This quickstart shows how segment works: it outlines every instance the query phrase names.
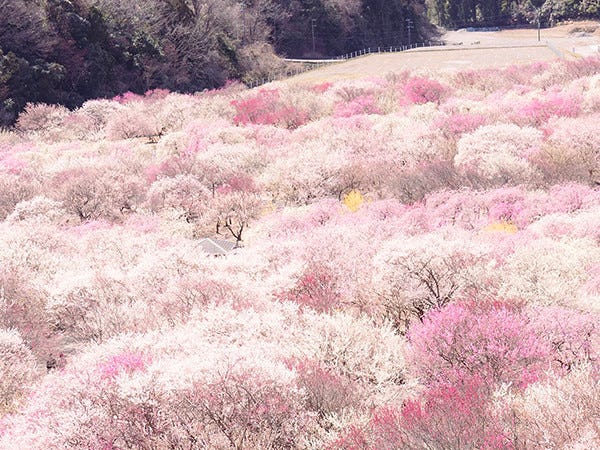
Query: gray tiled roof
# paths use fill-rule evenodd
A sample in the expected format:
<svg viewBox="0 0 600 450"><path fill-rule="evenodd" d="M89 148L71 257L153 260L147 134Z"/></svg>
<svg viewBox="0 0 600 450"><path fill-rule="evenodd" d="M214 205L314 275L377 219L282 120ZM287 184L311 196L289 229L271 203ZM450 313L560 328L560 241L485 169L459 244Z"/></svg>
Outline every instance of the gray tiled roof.
<svg viewBox="0 0 600 450"><path fill-rule="evenodd" d="M231 241L215 239L211 238L205 238L198 241L198 244L201 250L209 254L216 255L223 255L236 248L236 243Z"/></svg>

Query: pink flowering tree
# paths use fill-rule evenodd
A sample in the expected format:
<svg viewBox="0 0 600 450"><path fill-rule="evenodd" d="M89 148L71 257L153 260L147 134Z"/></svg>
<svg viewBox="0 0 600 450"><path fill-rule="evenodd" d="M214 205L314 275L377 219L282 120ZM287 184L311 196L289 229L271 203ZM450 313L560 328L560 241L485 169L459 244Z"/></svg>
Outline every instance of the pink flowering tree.
<svg viewBox="0 0 600 450"><path fill-rule="evenodd" d="M463 134L472 132L481 126L486 125L487 119L485 115L478 113L462 113L458 112L440 116L435 120L434 125L435 129L443 132L447 136L452 139L458 139Z"/></svg>
<svg viewBox="0 0 600 450"><path fill-rule="evenodd" d="M60 339L53 330L46 310L47 304L44 291L37 288L30 280L33 276L29 270L6 263L0 270L0 328L15 331L19 336L19 340L38 358L43 359L56 349Z"/></svg>
<svg viewBox="0 0 600 450"><path fill-rule="evenodd" d="M36 104L28 103L23 111L19 116L16 126L21 132L26 133L30 135L48 139L48 138L55 139L59 138L59 128L69 116L69 110L63 106L55 105L49 105L41 103Z"/></svg>
<svg viewBox="0 0 600 450"><path fill-rule="evenodd" d="M148 138L151 142L155 142L162 134L161 126L157 120L157 114L152 104L132 99L133 101L127 102L123 108L119 108L116 112L109 117L105 128L107 139L117 141L117 140L137 138L142 137Z"/></svg>
<svg viewBox="0 0 600 450"><path fill-rule="evenodd" d="M336 104L334 110L334 117L349 117L362 114L380 114L381 110L377 105L375 98L372 94L365 94L356 97L346 102L341 102Z"/></svg>
<svg viewBox="0 0 600 450"><path fill-rule="evenodd" d="M309 121L308 113L295 107L285 102L281 97L280 92L276 89L261 89L253 95L239 100L234 100L232 103L236 110L236 114L233 120L236 125L256 124L275 125L293 129L303 125Z"/></svg>
<svg viewBox="0 0 600 450"><path fill-rule="evenodd" d="M320 265L315 265L307 268L300 276L293 287L277 294L278 299L282 301L292 301L299 304L302 307L310 307L320 312L329 312L338 307L341 299L337 281L335 277L327 267Z"/></svg>
<svg viewBox="0 0 600 450"><path fill-rule="evenodd" d="M575 119L571 118L562 118L554 121L548 126L550 135L542 153L538 156L539 164L549 177L560 180L565 179L595 184L600 181L600 155L599 146L600 139L598 135L596 125L600 117L597 113L589 116Z"/></svg>
<svg viewBox="0 0 600 450"><path fill-rule="evenodd" d="M576 368L564 376L556 374L542 382L531 385L525 391L505 396L506 405L499 411L499 416L505 424L505 428L514 448L526 448L545 447L586 449L600 446L600 434L598 428L598 414L600 414L600 406L597 400L600 393L600 375L596 367L585 365Z"/></svg>
<svg viewBox="0 0 600 450"><path fill-rule="evenodd" d="M408 335L413 352L411 358L413 370L428 384L439 384L450 383L457 386L465 379L478 378L491 388L500 383L513 383L524 386L538 379L547 365L547 361L551 351L549 344L537 335L527 316L511 307L501 304L482 307L464 304L451 304L442 309L432 311L424 318L423 322L414 324L411 328Z"/></svg>
<svg viewBox="0 0 600 450"><path fill-rule="evenodd" d="M109 167L100 168L90 167L83 167L65 170L59 173L53 179L56 199L61 200L66 209L77 216L82 221L102 219L118 221L126 214L136 209L142 198L143 183L139 178L113 169Z"/></svg>
<svg viewBox="0 0 600 450"><path fill-rule="evenodd" d="M233 237L236 241L237 245L241 245L245 231L253 220L259 217L263 203L258 188L256 187L252 178L243 175L231 177L228 182L217 189L215 197L212 202L216 219L216 232L227 237Z"/></svg>
<svg viewBox="0 0 600 450"><path fill-rule="evenodd" d="M385 448L480 448L499 450L513 448L503 429L503 423L494 416L495 412L487 394L481 387L483 383L479 378L464 379L460 386L444 385L427 388L420 398L405 401L402 406L391 405L380 407L374 410L369 421L363 426L355 424L347 428L328 448L351 450L360 449L375 450Z"/></svg>
<svg viewBox="0 0 600 450"><path fill-rule="evenodd" d="M260 370L241 370L232 368L216 377L214 381L194 385L176 405L178 418L189 439L198 439L204 444L216 449L287 448L296 448L301 445L302 434L308 432L311 425L311 416L302 410L302 392L283 382L265 377Z"/></svg>
<svg viewBox="0 0 600 450"><path fill-rule="evenodd" d="M589 365L600 367L600 330L598 326L599 315L589 312L581 312L570 308L552 306L532 308L527 312L532 318L532 327L539 336L551 346L550 356L555 366L556 370L569 372L577 367Z"/></svg>
<svg viewBox="0 0 600 450"><path fill-rule="evenodd" d="M113 449L130 447L145 448L192 448L200 446L217 449L298 448L318 429L313 414L305 409L304 391L296 387L293 372L280 363L264 360L263 356L253 364L222 348L211 353L208 346L204 345L204 358L188 355L176 342L164 342L162 351L153 336L154 345L146 337L138 336L137 341L131 340L125 346L117 340L84 355L59 372L50 374L33 394L22 416L11 417L0 439L3 448L12 449L35 445ZM190 375L184 380L178 374L181 369ZM180 335L177 339L189 342L190 336Z"/></svg>
<svg viewBox="0 0 600 450"><path fill-rule="evenodd" d="M417 77L413 78L410 78L403 87L403 92L407 99L414 104L422 104L430 102L439 104L448 96L449 88L437 81L432 79L421 77Z"/></svg>
<svg viewBox="0 0 600 450"><path fill-rule="evenodd" d="M544 123L552 117L576 117L580 114L582 100L581 96L575 93L561 91L555 92L551 92L541 98L534 98L517 112L517 121L524 124L535 126L539 126Z"/></svg>
<svg viewBox="0 0 600 450"><path fill-rule="evenodd" d="M33 353L25 344L16 330L12 330L0 329L0 418L8 412L14 411L17 407L23 396L27 394L33 383L39 376L41 372Z"/></svg>
<svg viewBox="0 0 600 450"><path fill-rule="evenodd" d="M9 215L13 212L15 206L19 203L33 198L40 190L39 180L27 173L19 174L3 173L0 177L0 219L4 220Z"/></svg>
<svg viewBox="0 0 600 450"><path fill-rule="evenodd" d="M306 409L315 412L322 427L327 428L332 426L330 422L333 417L349 413L355 409L360 408L366 394L361 389L360 385L334 368L329 367L318 361L305 358L291 360L288 364L296 370L298 386L306 392Z"/></svg>
<svg viewBox="0 0 600 450"><path fill-rule="evenodd" d="M536 171L530 160L540 149L542 142L542 133L533 128L521 128L512 124L495 125L483 126L472 133L465 135L458 141L454 164L459 172L471 178L479 178L488 183L514 184L531 182L535 179Z"/></svg>
<svg viewBox="0 0 600 450"><path fill-rule="evenodd" d="M452 239L442 233L400 238L388 241L374 258L375 273L374 280L380 299L380 306L385 317L393 321L400 331L405 330L414 319L422 320L430 309L441 308L455 300L460 299L477 290L484 290L486 279L478 276L476 268L486 263L486 246L473 241L469 241L466 234L463 239L458 239L456 234Z"/></svg>
<svg viewBox="0 0 600 450"><path fill-rule="evenodd" d="M148 202L151 210L159 213L169 210L180 211L184 219L189 222L194 222L198 220L208 213L209 207L210 192L198 179L191 175L180 174L173 177L163 177L155 181L151 186L147 194Z"/></svg>

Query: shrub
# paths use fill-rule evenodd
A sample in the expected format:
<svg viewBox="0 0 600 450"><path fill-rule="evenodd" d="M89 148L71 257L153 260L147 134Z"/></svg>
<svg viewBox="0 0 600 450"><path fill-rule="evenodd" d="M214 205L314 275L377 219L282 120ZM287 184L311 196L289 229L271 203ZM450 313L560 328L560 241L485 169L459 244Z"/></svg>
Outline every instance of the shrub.
<svg viewBox="0 0 600 450"><path fill-rule="evenodd" d="M238 62L243 73L242 78L245 83L250 84L266 79L270 79L279 74L285 74L286 64L276 53L271 45L264 42L259 43L255 43L242 47L238 53Z"/></svg>

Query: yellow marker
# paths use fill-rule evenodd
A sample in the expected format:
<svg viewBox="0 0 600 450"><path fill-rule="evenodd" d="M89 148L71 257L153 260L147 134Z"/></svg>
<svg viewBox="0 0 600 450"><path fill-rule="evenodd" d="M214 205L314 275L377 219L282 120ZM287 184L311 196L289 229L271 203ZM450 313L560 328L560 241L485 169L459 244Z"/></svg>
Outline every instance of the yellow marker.
<svg viewBox="0 0 600 450"><path fill-rule="evenodd" d="M510 221L500 221L498 222L494 222L488 225L483 229L486 231L495 232L516 233L519 229Z"/></svg>
<svg viewBox="0 0 600 450"><path fill-rule="evenodd" d="M356 212L361 206L364 202L364 199L361 193L357 190L352 190L344 196L343 203L351 212Z"/></svg>

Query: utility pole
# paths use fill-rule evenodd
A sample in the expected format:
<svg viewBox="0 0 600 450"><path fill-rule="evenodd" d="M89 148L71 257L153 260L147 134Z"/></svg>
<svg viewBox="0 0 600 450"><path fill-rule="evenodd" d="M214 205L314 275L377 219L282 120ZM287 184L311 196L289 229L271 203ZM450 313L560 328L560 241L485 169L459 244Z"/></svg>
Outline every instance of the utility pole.
<svg viewBox="0 0 600 450"><path fill-rule="evenodd" d="M405 19L407 24L408 40L408 45L410 48L411 42L411 30L414 28L412 19L408 18L406 19Z"/></svg>
<svg viewBox="0 0 600 450"><path fill-rule="evenodd" d="M243 3L241 3L242 21L242 38L241 40L243 44L245 40L246 30L246 13L245 4Z"/></svg>
<svg viewBox="0 0 600 450"><path fill-rule="evenodd" d="M315 51L315 32L314 32L316 24L316 19L312 18L311 21L311 25L312 43L312 51L314 57Z"/></svg>
<svg viewBox="0 0 600 450"><path fill-rule="evenodd" d="M540 37L541 19L541 9L539 6L536 11L537 13L537 34L538 42L540 42Z"/></svg>

